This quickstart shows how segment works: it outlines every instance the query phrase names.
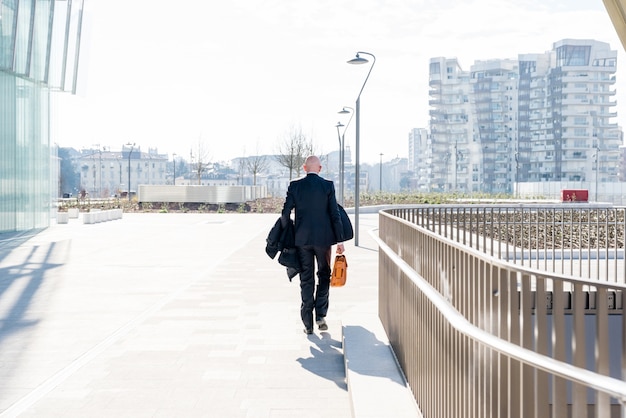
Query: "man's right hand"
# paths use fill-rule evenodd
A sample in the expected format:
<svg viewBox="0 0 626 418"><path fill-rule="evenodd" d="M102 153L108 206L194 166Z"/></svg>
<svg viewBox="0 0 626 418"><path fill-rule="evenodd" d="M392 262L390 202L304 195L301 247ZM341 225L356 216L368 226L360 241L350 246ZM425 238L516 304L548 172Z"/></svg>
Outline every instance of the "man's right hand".
<svg viewBox="0 0 626 418"><path fill-rule="evenodd" d="M344 245L343 243L339 243L338 245L337 243L336 253L340 255L341 254L345 251Z"/></svg>

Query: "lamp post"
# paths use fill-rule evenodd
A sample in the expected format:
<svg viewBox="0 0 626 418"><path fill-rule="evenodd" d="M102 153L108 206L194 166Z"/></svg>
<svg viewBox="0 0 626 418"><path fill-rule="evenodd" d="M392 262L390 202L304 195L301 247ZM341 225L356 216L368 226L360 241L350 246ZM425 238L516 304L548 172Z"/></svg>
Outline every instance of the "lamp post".
<svg viewBox="0 0 626 418"><path fill-rule="evenodd" d="M173 153L173 184L175 187L176 175L176 164L175 157L178 155L175 153Z"/></svg>
<svg viewBox="0 0 626 418"><path fill-rule="evenodd" d="M351 121L354 114L354 109L345 105L342 110L337 113L342 114L346 114L350 113L350 117L347 124L345 126L343 132L340 137L340 190L341 204L344 205L345 175L345 133L349 126ZM343 125L339 122L337 126L339 135L339 127Z"/></svg>
<svg viewBox="0 0 626 418"><path fill-rule="evenodd" d="M339 146L338 170L339 178L339 194L338 203L342 205L344 204L343 197L343 145L342 138L339 129L340 128L345 126L339 121L336 126L337 130Z"/></svg>
<svg viewBox="0 0 626 418"><path fill-rule="evenodd" d="M130 164L131 156L135 143L129 143L125 145L130 146L130 150L128 156L128 200L130 203L131 199L131 168Z"/></svg>
<svg viewBox="0 0 626 418"><path fill-rule="evenodd" d="M98 192L99 196L97 197L102 198L102 151L99 144L98 143L99 161L99 190Z"/></svg>
<svg viewBox="0 0 626 418"><path fill-rule="evenodd" d="M379 192L382 193L382 156L385 154L381 153L380 154L379 173Z"/></svg>
<svg viewBox="0 0 626 418"><path fill-rule="evenodd" d="M348 61L349 64L364 64L369 62L369 60L360 57L360 54L371 56L373 59L372 63L356 100L356 112L355 155L355 224L354 233L355 245L359 246L359 214L360 170L360 98L363 90L368 80L376 60L375 56L373 54L366 52L360 51L356 53L356 57Z"/></svg>

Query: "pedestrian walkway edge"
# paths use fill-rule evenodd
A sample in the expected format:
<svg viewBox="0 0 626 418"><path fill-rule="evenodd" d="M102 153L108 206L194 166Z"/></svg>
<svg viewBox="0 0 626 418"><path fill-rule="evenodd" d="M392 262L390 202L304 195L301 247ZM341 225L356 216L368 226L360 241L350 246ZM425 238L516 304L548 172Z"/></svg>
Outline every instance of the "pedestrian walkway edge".
<svg viewBox="0 0 626 418"><path fill-rule="evenodd" d="M422 415L394 355L383 327L378 317L374 315L360 315L356 318L342 318L342 338L347 385L351 400L352 418L378 418L382 416L392 416L396 418L421 418Z"/></svg>

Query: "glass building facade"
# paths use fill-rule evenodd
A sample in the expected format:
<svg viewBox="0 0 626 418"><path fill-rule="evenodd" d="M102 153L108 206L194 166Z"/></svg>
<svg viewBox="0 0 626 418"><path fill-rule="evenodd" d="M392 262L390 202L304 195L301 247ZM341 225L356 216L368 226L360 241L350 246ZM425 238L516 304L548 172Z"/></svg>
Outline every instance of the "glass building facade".
<svg viewBox="0 0 626 418"><path fill-rule="evenodd" d="M23 231L48 227L57 192L58 173L55 147L50 146L50 116L51 96L56 92L76 92L84 0L0 0L0 233Z"/></svg>

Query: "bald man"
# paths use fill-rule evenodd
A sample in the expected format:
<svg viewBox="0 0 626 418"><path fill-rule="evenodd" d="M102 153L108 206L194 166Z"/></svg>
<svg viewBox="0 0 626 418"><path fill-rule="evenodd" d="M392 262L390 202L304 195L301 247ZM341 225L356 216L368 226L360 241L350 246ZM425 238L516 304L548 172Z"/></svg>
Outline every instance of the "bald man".
<svg viewBox="0 0 626 418"><path fill-rule="evenodd" d="M289 221L292 209L295 209L295 244L301 265L300 279L301 295L301 316L306 334L313 334L314 320L320 331L328 330L328 326L325 319L328 311L331 268L331 255L332 245L337 244L336 252L341 255L344 251L342 223L336 200L334 185L332 181L326 180L319 176L322 167L320 159L316 156L308 156L303 165L306 176L291 182L288 188L281 216L282 224L284 228ZM317 263L317 288L315 278L315 263Z"/></svg>

